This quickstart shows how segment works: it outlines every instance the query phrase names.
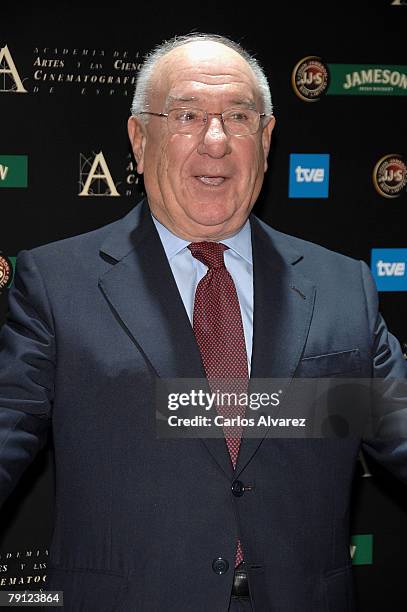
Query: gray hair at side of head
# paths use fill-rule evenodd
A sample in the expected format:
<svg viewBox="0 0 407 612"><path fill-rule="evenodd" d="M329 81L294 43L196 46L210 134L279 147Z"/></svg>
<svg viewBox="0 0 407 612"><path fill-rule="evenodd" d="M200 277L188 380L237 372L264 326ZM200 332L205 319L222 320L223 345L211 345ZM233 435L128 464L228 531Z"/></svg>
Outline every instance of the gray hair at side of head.
<svg viewBox="0 0 407 612"><path fill-rule="evenodd" d="M153 75L156 65L160 59L174 49L191 42L202 41L215 42L220 43L236 51L248 64L251 68L258 83L259 91L263 101L263 111L267 115L272 115L273 109L271 94L269 84L267 78L263 69L255 57L250 54L238 43L222 35L199 33L192 33L186 35L176 36L169 40L162 43L156 47L145 57L144 61L139 70L136 81L135 91L132 103L131 110L132 114L135 115L148 108L148 99ZM148 115L142 115L143 120L147 121Z"/></svg>

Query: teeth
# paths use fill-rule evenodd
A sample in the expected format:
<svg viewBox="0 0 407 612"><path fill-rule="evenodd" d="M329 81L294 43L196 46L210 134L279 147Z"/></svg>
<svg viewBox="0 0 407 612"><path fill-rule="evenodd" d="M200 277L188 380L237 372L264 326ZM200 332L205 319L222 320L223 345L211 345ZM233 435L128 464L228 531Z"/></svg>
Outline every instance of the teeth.
<svg viewBox="0 0 407 612"><path fill-rule="evenodd" d="M210 185L217 186L223 183L225 179L224 177L218 177L220 176L215 177L205 176L201 176L200 175L199 180L205 184Z"/></svg>

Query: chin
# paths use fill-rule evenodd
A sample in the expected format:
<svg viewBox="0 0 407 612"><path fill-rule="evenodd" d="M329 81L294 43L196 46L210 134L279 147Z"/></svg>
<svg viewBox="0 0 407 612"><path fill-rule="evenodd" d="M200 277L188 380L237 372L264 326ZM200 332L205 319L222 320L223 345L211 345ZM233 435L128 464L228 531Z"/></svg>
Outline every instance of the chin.
<svg viewBox="0 0 407 612"><path fill-rule="evenodd" d="M204 203L200 205L198 210L194 209L189 216L192 221L200 225L211 226L218 226L229 222L234 216L236 214L236 210L226 209L224 204Z"/></svg>

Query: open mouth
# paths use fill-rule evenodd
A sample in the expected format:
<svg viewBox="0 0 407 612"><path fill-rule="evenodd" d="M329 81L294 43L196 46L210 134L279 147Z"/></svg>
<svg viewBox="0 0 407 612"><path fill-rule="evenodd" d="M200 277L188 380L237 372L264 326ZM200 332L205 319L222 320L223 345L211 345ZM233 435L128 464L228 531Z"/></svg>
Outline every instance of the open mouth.
<svg viewBox="0 0 407 612"><path fill-rule="evenodd" d="M225 182L227 177L217 176L197 176L196 178L202 183L206 185L214 186L218 186L224 183Z"/></svg>

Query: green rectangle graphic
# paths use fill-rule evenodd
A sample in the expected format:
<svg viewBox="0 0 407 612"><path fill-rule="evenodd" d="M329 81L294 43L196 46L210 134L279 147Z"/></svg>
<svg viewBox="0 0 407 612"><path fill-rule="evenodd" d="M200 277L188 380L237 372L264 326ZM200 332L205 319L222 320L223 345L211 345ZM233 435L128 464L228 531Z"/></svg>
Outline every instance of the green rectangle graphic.
<svg viewBox="0 0 407 612"><path fill-rule="evenodd" d="M350 549L352 561L353 565L365 565L373 563L373 534L367 534L365 535L353 535L351 538L351 544Z"/></svg>
<svg viewBox="0 0 407 612"><path fill-rule="evenodd" d="M27 155L0 155L0 187L11 188L17 187L22 188L27 187L28 177L28 159Z"/></svg>
<svg viewBox="0 0 407 612"><path fill-rule="evenodd" d="M328 64L330 79L330 83L327 91L327 95L378 95L401 96L407 95L407 66L403 65L372 65L366 64L362 65L342 64Z"/></svg>

